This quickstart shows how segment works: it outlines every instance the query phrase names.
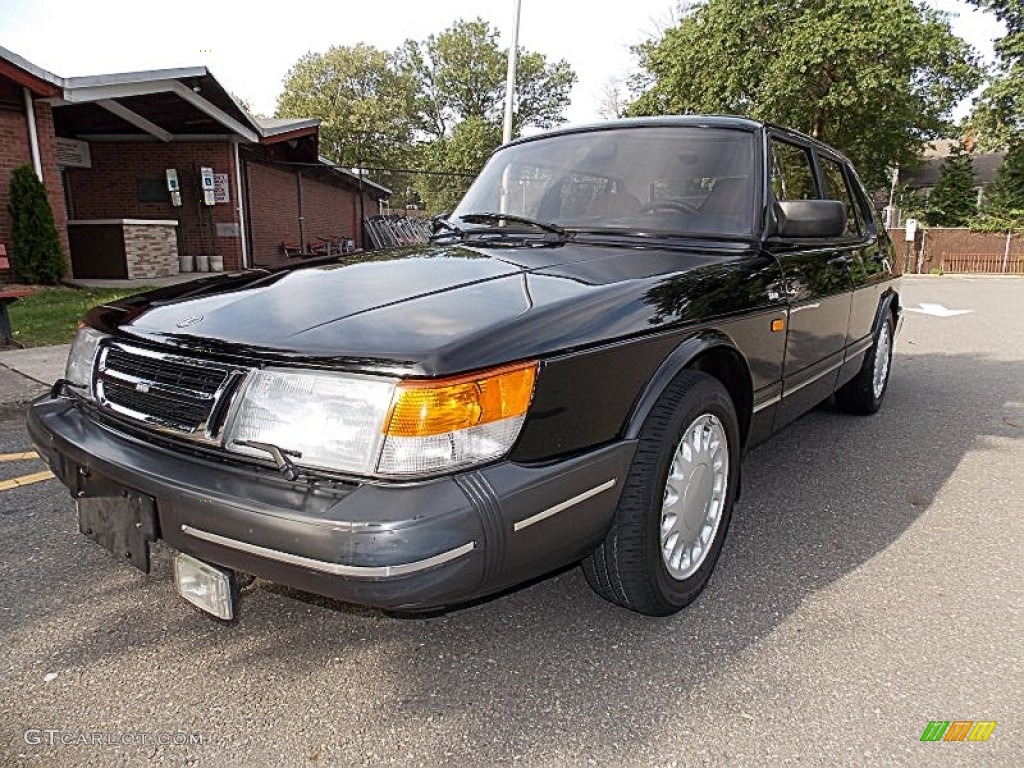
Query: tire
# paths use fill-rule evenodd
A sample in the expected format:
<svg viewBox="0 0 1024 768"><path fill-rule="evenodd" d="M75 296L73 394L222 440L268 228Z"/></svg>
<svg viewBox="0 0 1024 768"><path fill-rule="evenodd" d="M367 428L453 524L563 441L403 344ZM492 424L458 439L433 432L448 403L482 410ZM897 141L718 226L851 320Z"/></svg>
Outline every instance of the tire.
<svg viewBox="0 0 1024 768"><path fill-rule="evenodd" d="M888 313L878 330L873 344L865 358L862 367L856 376L836 391L835 398L838 407L845 412L858 415L871 415L879 410L887 390L891 371L893 340L893 322L892 315Z"/></svg>
<svg viewBox="0 0 1024 768"><path fill-rule="evenodd" d="M665 616L677 612L697 598L712 574L726 536L738 485L740 433L735 408L726 389L715 378L696 370L685 370L676 377L656 403L641 429L637 449L623 486L619 504L606 538L581 565L588 583L602 597L631 611L654 616ZM698 542L706 527L709 531L707 541Z"/></svg>

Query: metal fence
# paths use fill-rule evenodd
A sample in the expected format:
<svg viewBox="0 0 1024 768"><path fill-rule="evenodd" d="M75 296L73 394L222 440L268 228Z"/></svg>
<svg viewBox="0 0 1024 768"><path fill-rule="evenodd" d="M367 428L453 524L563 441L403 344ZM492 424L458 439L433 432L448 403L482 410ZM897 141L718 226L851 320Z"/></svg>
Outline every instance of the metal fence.
<svg viewBox="0 0 1024 768"><path fill-rule="evenodd" d="M365 217L364 222L365 232L374 249L380 249L428 242L431 233L431 225L429 220L415 216L408 216L400 214L391 214Z"/></svg>

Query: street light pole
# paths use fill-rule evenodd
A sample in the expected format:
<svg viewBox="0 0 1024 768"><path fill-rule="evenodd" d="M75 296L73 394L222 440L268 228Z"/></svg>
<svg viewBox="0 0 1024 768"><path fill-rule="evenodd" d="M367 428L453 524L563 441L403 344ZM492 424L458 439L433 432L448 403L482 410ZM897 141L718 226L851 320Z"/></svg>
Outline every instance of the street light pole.
<svg viewBox="0 0 1024 768"><path fill-rule="evenodd" d="M512 137L512 128L518 52L518 40L520 20L521 0L514 0L514 16L512 40L509 48L507 74L504 121L503 128L503 143L508 143Z"/></svg>

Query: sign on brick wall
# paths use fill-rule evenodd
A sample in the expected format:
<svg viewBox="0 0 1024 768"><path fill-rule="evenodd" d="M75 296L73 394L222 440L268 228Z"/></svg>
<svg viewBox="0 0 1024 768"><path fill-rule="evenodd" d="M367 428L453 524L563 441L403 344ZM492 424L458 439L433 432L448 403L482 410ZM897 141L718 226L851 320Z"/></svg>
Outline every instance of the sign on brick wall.
<svg viewBox="0 0 1024 768"><path fill-rule="evenodd" d="M69 167L92 168L89 144L87 142L68 138L56 137L56 149L58 165Z"/></svg>
<svg viewBox="0 0 1024 768"><path fill-rule="evenodd" d="M229 185L229 174L214 174L214 195L216 204L226 204L230 202Z"/></svg>

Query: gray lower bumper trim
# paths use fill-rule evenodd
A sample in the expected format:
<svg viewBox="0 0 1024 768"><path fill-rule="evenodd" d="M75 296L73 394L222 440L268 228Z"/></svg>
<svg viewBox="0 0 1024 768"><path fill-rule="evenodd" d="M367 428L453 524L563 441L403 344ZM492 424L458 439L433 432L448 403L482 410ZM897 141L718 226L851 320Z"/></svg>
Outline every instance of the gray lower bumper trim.
<svg viewBox="0 0 1024 768"><path fill-rule="evenodd" d="M575 505L587 500L600 493L613 487L617 481L613 478L593 488L523 520L516 522L513 527L514 533L541 521Z"/></svg>
<svg viewBox="0 0 1024 768"><path fill-rule="evenodd" d="M268 559L334 575L372 579L399 576L424 570L448 562L471 552L476 546L474 541L419 561L383 566L359 566L335 563L319 560L256 545L192 527L188 525L182 525L181 530L187 535L192 537Z"/></svg>

